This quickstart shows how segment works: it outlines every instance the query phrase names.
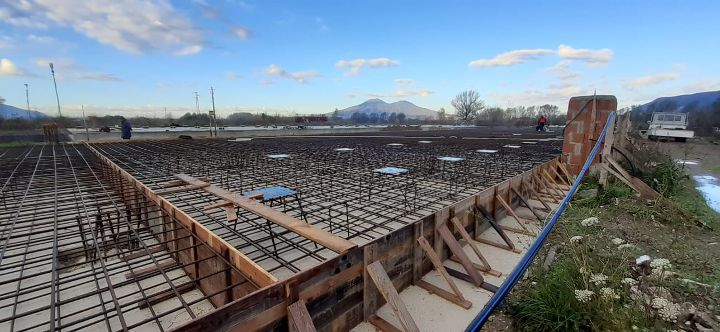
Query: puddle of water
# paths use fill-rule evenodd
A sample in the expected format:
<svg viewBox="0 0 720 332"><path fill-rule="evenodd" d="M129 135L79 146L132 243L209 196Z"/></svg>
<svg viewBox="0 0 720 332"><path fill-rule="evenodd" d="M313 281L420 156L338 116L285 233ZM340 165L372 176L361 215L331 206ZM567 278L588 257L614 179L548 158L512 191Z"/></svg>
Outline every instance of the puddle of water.
<svg viewBox="0 0 720 332"><path fill-rule="evenodd" d="M693 176L693 180L695 181L698 186L696 187L703 195L708 205L715 211L720 212L720 181L716 177L708 175L704 175L702 176Z"/></svg>

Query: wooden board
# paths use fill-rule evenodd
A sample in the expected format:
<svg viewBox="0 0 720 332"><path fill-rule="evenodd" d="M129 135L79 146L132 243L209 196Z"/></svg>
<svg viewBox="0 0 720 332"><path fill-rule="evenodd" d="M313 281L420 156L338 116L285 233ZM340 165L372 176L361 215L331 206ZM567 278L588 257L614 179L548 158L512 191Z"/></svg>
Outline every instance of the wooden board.
<svg viewBox="0 0 720 332"><path fill-rule="evenodd" d="M453 235L447 227L448 226L443 224L438 230L439 233L447 245L450 250L454 255L460 259L460 263L465 269L472 279L474 284L479 287L483 282L483 278L480 274L477 269L475 269L471 261Z"/></svg>
<svg viewBox="0 0 720 332"><path fill-rule="evenodd" d="M290 325L290 331L303 332L315 332L316 330L311 317L308 311L304 300L302 299L298 301L293 303L288 306L288 317Z"/></svg>
<svg viewBox="0 0 720 332"><path fill-rule="evenodd" d="M400 322L403 328L407 332L419 332L419 329L408 311L405 305L400 298L391 280L380 263L379 260L367 266L368 273L378 289L383 296L394 313Z"/></svg>
<svg viewBox="0 0 720 332"><path fill-rule="evenodd" d="M416 281L416 285L440 296L466 309L470 307L457 286L447 272L442 262L425 238L421 236L417 240L423 249L435 268L446 281L448 283L454 294L451 293L444 290L438 291L436 286L430 284L422 280Z"/></svg>
<svg viewBox="0 0 720 332"><path fill-rule="evenodd" d="M249 198L229 191L214 185L208 185L207 183L185 174L174 174L178 179L182 180L191 185L198 186L203 186L203 190L240 207L285 228L286 229L322 245L329 249L338 253L342 253L358 246L350 241L330 233L322 229L309 224L280 211Z"/></svg>

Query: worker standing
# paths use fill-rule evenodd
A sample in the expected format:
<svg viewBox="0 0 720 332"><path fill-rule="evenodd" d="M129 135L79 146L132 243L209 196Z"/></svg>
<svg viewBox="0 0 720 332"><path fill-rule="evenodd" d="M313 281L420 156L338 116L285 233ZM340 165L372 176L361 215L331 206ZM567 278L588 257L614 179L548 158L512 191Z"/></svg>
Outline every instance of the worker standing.
<svg viewBox="0 0 720 332"><path fill-rule="evenodd" d="M537 122L536 131L545 131L546 118L542 115L541 115Z"/></svg>
<svg viewBox="0 0 720 332"><path fill-rule="evenodd" d="M131 134L132 128L130 124L127 120L123 118L121 121L121 132L122 130L121 137L123 139L129 139L131 138Z"/></svg>

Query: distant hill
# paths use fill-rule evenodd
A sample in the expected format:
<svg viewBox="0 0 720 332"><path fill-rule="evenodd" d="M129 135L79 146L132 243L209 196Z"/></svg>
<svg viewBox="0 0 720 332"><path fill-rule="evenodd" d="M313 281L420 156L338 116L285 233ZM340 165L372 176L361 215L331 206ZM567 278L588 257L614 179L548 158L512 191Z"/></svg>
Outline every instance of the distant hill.
<svg viewBox="0 0 720 332"><path fill-rule="evenodd" d="M37 111L30 111L29 114L27 110L18 108L10 105L4 104L0 104L0 118L27 118L28 116L32 119L44 119L49 117L45 114Z"/></svg>
<svg viewBox="0 0 720 332"><path fill-rule="evenodd" d="M368 115L375 113L380 114L385 113L389 114L394 113L404 113L407 118L418 119L424 119L429 117L433 119L437 117L437 112L429 109L417 106L410 102L406 101L400 101L392 103L387 103L380 99L370 99L362 103L345 109L339 110L339 116L344 119L348 119L355 113L364 113Z"/></svg>
<svg viewBox="0 0 720 332"><path fill-rule="evenodd" d="M693 106L694 109L704 108L711 105L720 99L720 91L708 91L710 92L705 92L683 95L668 97L662 97L640 106L640 109L644 111L681 111L689 105Z"/></svg>

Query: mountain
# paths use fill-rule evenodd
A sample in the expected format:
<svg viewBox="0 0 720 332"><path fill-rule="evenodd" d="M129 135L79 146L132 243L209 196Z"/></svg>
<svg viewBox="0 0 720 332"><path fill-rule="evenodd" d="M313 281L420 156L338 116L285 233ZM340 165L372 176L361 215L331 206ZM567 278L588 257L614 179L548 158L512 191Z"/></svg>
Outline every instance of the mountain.
<svg viewBox="0 0 720 332"><path fill-rule="evenodd" d="M664 97L658 98L646 104L640 106L640 109L644 111L682 111L687 106L692 104L695 109L709 106L720 99L720 91L708 91L710 92L705 92L683 95L668 97Z"/></svg>
<svg viewBox="0 0 720 332"><path fill-rule="evenodd" d="M44 119L49 117L45 114L37 111L32 111L28 112L27 110L19 108L5 104L0 104L0 118L26 118L30 117L32 119Z"/></svg>
<svg viewBox="0 0 720 332"><path fill-rule="evenodd" d="M419 107L408 101L400 101L392 103L387 103L380 99L370 99L362 103L345 109L339 110L339 116L344 119L348 119L355 113L364 113L368 115L375 113L380 114L385 113L389 114L393 113L404 113L407 118L420 119L424 119L429 117L433 119L437 117L437 112L426 108Z"/></svg>

